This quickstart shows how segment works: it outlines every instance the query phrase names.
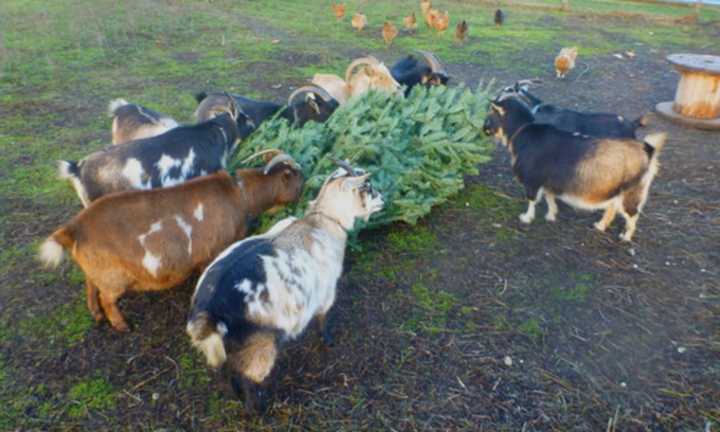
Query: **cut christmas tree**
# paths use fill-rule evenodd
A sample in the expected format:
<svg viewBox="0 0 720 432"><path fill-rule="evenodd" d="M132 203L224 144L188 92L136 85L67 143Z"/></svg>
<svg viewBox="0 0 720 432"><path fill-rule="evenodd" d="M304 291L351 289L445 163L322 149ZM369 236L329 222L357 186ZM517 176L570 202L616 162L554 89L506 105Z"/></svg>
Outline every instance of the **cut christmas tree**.
<svg viewBox="0 0 720 432"><path fill-rule="evenodd" d="M299 203L263 221L264 226L290 214L302 216L309 200L314 198L327 175L337 168L330 158L347 159L355 166L372 173L371 180L374 188L382 193L386 205L383 211L373 216L367 224L356 225L356 229L399 221L415 224L418 219L430 212L432 207L443 202L464 187L464 175L477 174L477 165L489 160L492 146L482 132L491 86L481 84L475 91L462 87L434 87L428 90L418 86L406 97L378 92L369 92L343 105L323 124L309 122L302 128L293 128L283 119L277 118L267 121L245 142L241 144L230 165L233 170L240 167L240 162L258 151L269 149L279 149L288 153L300 164L306 177L305 189Z"/></svg>

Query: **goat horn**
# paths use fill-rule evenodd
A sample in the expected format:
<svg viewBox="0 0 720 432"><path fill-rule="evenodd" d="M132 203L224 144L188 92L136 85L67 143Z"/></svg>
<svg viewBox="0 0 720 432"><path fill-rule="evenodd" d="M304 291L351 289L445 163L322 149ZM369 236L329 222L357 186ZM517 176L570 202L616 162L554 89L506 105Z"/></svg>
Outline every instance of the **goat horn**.
<svg viewBox="0 0 720 432"><path fill-rule="evenodd" d="M350 176L356 176L357 174L350 164L346 161L337 159L335 158L331 158L331 161L340 167L346 170Z"/></svg>
<svg viewBox="0 0 720 432"><path fill-rule="evenodd" d="M241 160L241 164L245 164L256 158L265 154L272 153L277 153L281 155L282 151L278 149L267 149L255 153L242 161Z"/></svg>
<svg viewBox="0 0 720 432"><path fill-rule="evenodd" d="M345 79L346 82L349 83L352 73L355 67L359 65L366 64L375 66L379 65L379 61L375 57L371 56L362 57L355 60L350 64L346 70Z"/></svg>
<svg viewBox="0 0 720 432"><path fill-rule="evenodd" d="M318 94L324 101L329 102L334 99L326 90L318 86L314 85L307 85L299 88L292 92L288 98L287 106L290 106L297 95L306 92L310 92Z"/></svg>
<svg viewBox="0 0 720 432"><path fill-rule="evenodd" d="M427 51L419 50L415 51L422 55L425 60L431 68L432 72L446 76L448 76L447 72L438 59L433 53Z"/></svg>
<svg viewBox="0 0 720 432"><path fill-rule="evenodd" d="M287 163L293 168L300 170L300 168L296 161L289 155L286 153L281 153L272 158L266 165L263 170L263 174L266 175L277 165L283 163Z"/></svg>

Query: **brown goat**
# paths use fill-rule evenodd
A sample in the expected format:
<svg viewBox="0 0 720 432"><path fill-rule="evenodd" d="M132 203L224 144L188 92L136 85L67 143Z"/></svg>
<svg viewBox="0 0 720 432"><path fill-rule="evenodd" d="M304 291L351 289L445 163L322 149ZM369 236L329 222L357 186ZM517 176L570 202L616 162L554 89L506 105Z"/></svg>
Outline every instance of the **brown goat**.
<svg viewBox="0 0 720 432"><path fill-rule="evenodd" d="M86 276L87 302L90 312L97 321L102 319L101 306L112 326L118 331L127 331L128 327L115 302L127 291L152 291L168 289L183 282L195 271L200 271L230 244L245 237L249 221L272 207L296 201L300 196L303 180L302 174L289 156L280 155L284 160L278 163L269 162L265 169L245 169L237 171L237 182L224 172L202 177L171 188L118 193L102 197L54 232L42 245L39 258L48 266L55 267L62 261L63 248L69 251Z"/></svg>

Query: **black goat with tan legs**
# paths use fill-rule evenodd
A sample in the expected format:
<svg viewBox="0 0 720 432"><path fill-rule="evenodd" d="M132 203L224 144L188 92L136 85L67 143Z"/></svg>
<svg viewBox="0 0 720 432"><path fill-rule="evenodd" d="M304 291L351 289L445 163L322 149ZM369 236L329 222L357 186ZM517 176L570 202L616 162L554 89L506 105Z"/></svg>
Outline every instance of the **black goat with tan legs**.
<svg viewBox="0 0 720 432"><path fill-rule="evenodd" d="M216 112L226 110L229 103L229 96L242 112L248 115L255 129L264 121L270 118L280 111L280 115L296 126L301 127L307 122L312 120L320 123L326 121L339 105L337 101L325 90L315 85L308 85L296 89L289 97L286 105L263 101L257 101L237 95L229 95L225 93L200 93L194 96L199 103L194 115L199 121L203 121L214 116Z"/></svg>
<svg viewBox="0 0 720 432"><path fill-rule="evenodd" d="M409 55L400 60L391 67L390 71L393 77L397 82L406 87L406 95L416 85L432 86L439 85L447 85L449 78L448 73L434 54L424 51L417 51L423 57L420 59L413 55Z"/></svg>
<svg viewBox="0 0 720 432"><path fill-rule="evenodd" d="M534 81L529 80L517 81L513 86L505 87L501 93L500 100L510 97L516 98L525 104L531 111L536 123L552 125L559 129L569 132L575 132L594 137L617 138L636 138L637 129L647 125L647 119L645 115L639 117L633 120L629 120L617 114L598 112L582 112L560 107L544 102L529 91L529 84Z"/></svg>
<svg viewBox="0 0 720 432"><path fill-rule="evenodd" d="M551 125L533 123L533 115L528 107L514 97L492 102L484 126L485 133L496 137L507 147L511 155L513 172L523 185L529 202L527 211L519 216L522 223L530 224L535 216L535 206L544 196L548 206L546 220L555 221L557 212L556 197L576 208L590 210L605 209L604 217L594 226L603 232L613 220L618 211L624 218L626 223L625 232L620 236L623 241L631 241L635 230L638 217L647 199L649 188L658 170L658 155L668 137L664 132L645 136L644 142L631 139L594 138L561 130Z"/></svg>

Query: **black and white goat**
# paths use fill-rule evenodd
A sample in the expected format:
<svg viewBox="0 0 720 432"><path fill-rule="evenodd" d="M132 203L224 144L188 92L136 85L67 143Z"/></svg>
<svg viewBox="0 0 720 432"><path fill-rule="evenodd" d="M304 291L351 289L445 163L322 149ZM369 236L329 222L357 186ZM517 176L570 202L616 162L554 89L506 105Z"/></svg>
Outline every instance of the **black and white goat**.
<svg viewBox="0 0 720 432"><path fill-rule="evenodd" d="M205 122L194 125L176 127L158 136L134 141L102 150L91 154L78 162L62 160L58 162L59 177L71 182L84 206L87 207L94 200L108 193L132 190L145 190L155 188L174 186L192 178L216 172L226 167L226 162L236 147L238 142L250 134L252 128L247 117L232 105L227 112Z"/></svg>
<svg viewBox="0 0 720 432"><path fill-rule="evenodd" d="M296 126L302 127L305 123L311 120L318 122L325 122L339 105L337 101L326 91L320 87L313 85L309 85L298 88L288 97L287 106L271 102L257 101L237 95L231 95L239 109L249 116L256 128L263 122L278 112L282 111L280 115ZM198 121L203 121L213 116L215 112L224 110L228 103L228 93L200 93L194 96L199 104L195 112Z"/></svg>
<svg viewBox="0 0 720 432"><path fill-rule="evenodd" d="M645 136L644 142L629 138L595 138L561 130L551 125L534 123L530 109L516 98L497 99L492 103L484 124L485 133L496 137L510 150L513 172L523 185L529 202L527 211L519 216L522 223L530 224L535 216L535 206L544 196L548 206L546 220L555 221L557 212L556 197L576 208L588 210L605 209L603 217L594 227L604 232L619 211L626 221L625 232L620 236L623 241L631 241L636 228L637 219L647 199L649 188L658 170L658 156L667 138L667 133L658 133Z"/></svg>
<svg viewBox="0 0 720 432"><path fill-rule="evenodd" d="M169 130L177 127L178 123L170 117L140 105L130 103L120 98L110 101L108 109L109 116L113 119L112 124L112 144L116 145L140 139L148 138L159 135Z"/></svg>
<svg viewBox="0 0 720 432"><path fill-rule="evenodd" d="M424 62L413 55L409 55L395 63L389 70L397 82L406 87L405 94L407 95L414 86L419 85L431 86L436 85L447 85L450 76L435 55L429 52L417 50L424 60Z"/></svg>
<svg viewBox="0 0 720 432"><path fill-rule="evenodd" d="M316 318L324 341L329 344L330 338L326 324L326 315L335 302L337 281L341 274L348 230L352 229L356 218L367 219L383 207L382 197L369 186L368 174L363 174L344 164L326 179L316 199L312 201L304 217L283 219L264 234L251 237L231 245L210 264L200 278L193 297L187 331L194 345L205 354L208 364L216 368L227 363L236 392L244 391L246 409L250 412L264 409L266 381L277 359L280 342L300 336L312 319Z"/></svg>
<svg viewBox="0 0 720 432"><path fill-rule="evenodd" d="M502 100L507 97L515 97L526 105L531 111L537 123L553 125L559 129L570 132L574 132L595 137L618 138L636 138L637 129L647 125L647 117L643 115L633 120L628 120L618 114L597 112L582 112L564 108L544 102L529 91L529 84L535 81L529 80L517 81L513 86L504 87L498 99Z"/></svg>

